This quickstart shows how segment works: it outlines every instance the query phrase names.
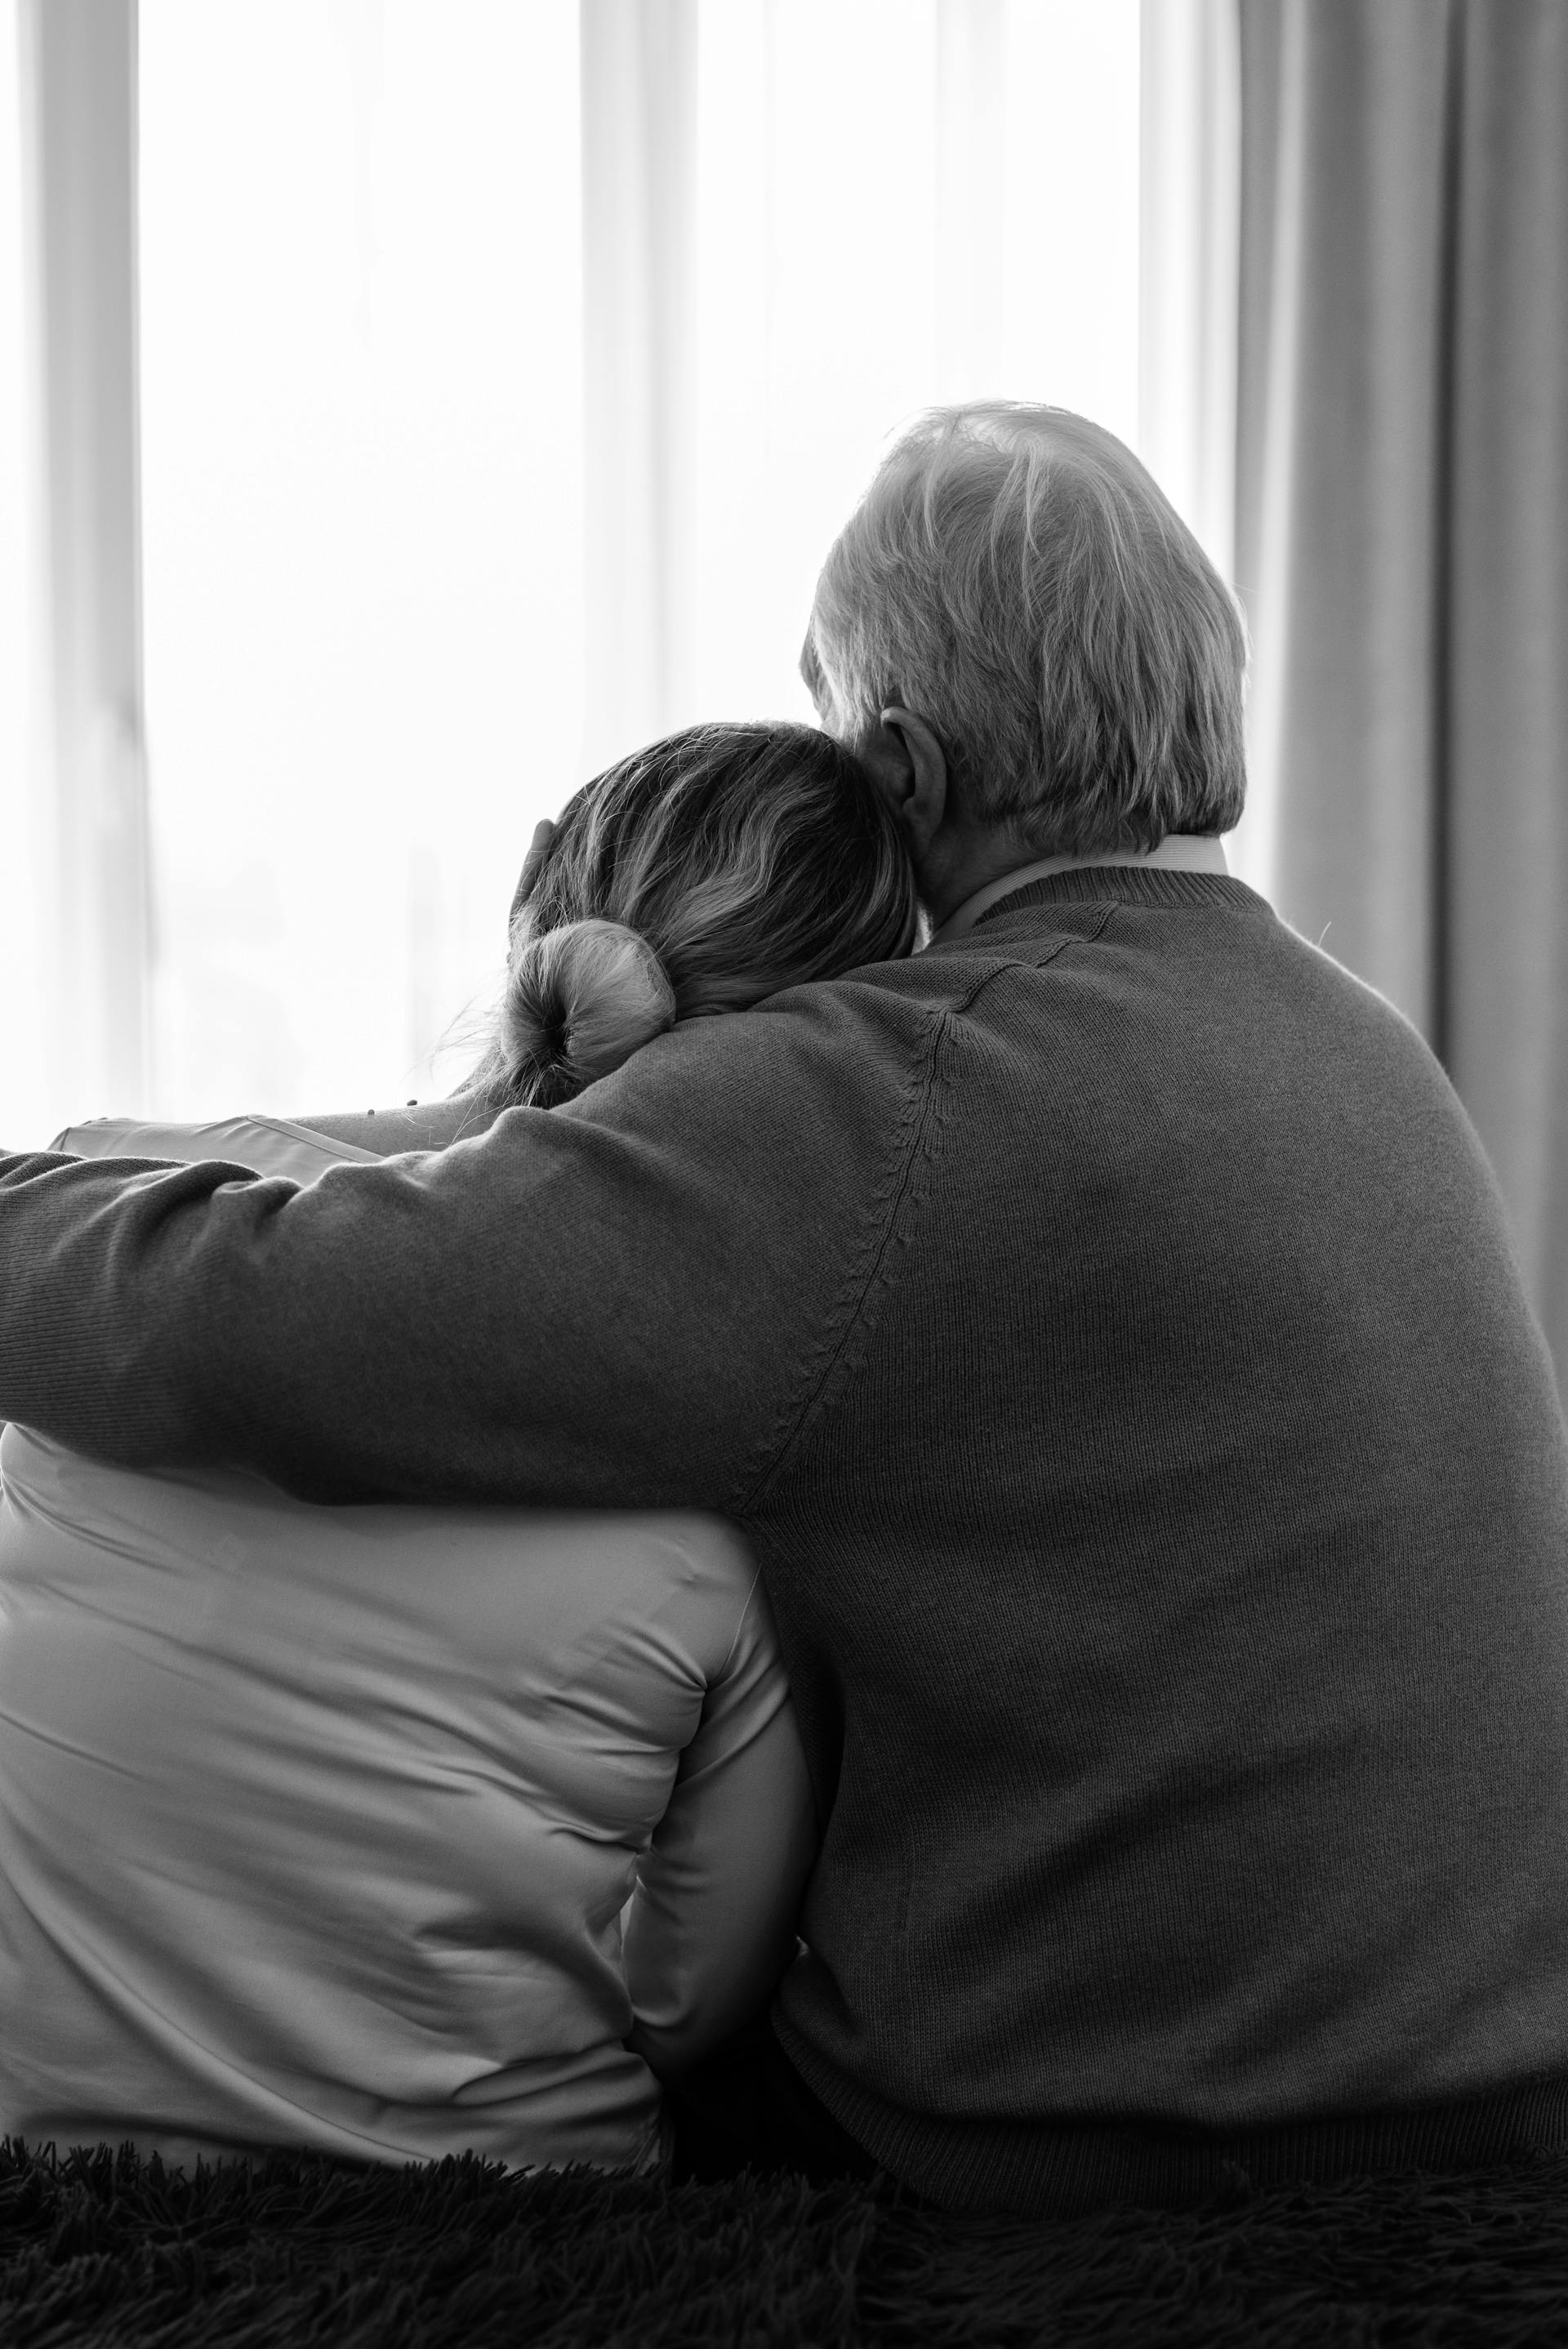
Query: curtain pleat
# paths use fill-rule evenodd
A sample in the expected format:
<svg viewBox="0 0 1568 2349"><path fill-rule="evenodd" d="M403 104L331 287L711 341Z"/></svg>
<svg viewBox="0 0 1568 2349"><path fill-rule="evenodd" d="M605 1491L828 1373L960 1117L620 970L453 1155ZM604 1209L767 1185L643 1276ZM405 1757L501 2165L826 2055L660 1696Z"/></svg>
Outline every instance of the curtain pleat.
<svg viewBox="0 0 1568 2349"><path fill-rule="evenodd" d="M1568 900L1568 10L1560 0L1241 0L1243 123L1236 574L1254 641L1250 728L1254 788L1267 814L1269 884L1280 915L1405 1009L1444 1060L1498 1172L1531 1292L1560 1363L1568 1353L1568 952L1557 908Z"/></svg>
<svg viewBox="0 0 1568 2349"><path fill-rule="evenodd" d="M1474 0L1464 15L1459 165L1449 687L1452 734L1447 1062L1500 1174L1531 1282L1563 1376L1568 1372L1568 10L1560 0Z"/></svg>
<svg viewBox="0 0 1568 2349"><path fill-rule="evenodd" d="M670 729L691 700L695 463L694 293L697 0L581 0L584 412L585 750L591 769Z"/></svg>
<svg viewBox="0 0 1568 2349"><path fill-rule="evenodd" d="M25 0L17 16L25 277L30 294L36 421L33 440L37 542L35 566L42 716L32 892L46 1053L56 1073L87 1099L142 1110L148 1092L151 893L142 675L138 351L137 0Z"/></svg>

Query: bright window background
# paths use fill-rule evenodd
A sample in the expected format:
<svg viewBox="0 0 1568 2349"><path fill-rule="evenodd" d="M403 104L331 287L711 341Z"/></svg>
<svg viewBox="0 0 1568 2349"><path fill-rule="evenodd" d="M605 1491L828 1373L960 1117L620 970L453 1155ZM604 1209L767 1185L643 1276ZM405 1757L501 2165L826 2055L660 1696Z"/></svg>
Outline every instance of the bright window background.
<svg viewBox="0 0 1568 2349"><path fill-rule="evenodd" d="M957 168L990 165L994 212L975 220L965 274L980 274L984 299L967 304L945 276L938 195L942 167L938 12L933 0L706 0L700 17L698 125L698 698L703 715L812 715L794 670L820 564L895 427L934 401L988 395L1046 401L1088 412L1134 445L1138 431L1139 17L1137 0L1014 0L1001 14L1006 92L997 153L961 153ZM962 88L949 101L981 149L986 126L964 122Z"/></svg>
<svg viewBox="0 0 1568 2349"><path fill-rule="evenodd" d="M157 884L155 1108L172 1116L367 1105L450 1087L472 1053L442 1037L496 982L515 870L536 816L553 812L583 776L578 24L571 0L141 0L142 406L147 696ZM1138 0L1021 0L1001 11L1006 98L975 149L990 174L979 291L955 285L937 198L953 155L932 0L704 0L698 48L696 715L810 714L794 667L821 556L894 428L931 400L990 391L1081 409L1137 440Z"/></svg>
<svg viewBox="0 0 1568 2349"><path fill-rule="evenodd" d="M428 1092L432 1046L504 952L505 916L532 811L554 805L574 783L581 730L581 500L576 5L558 0L145 0L140 14L143 487L147 699L158 883L155 1082L159 1108L186 1118L244 1107L308 1112Z"/></svg>

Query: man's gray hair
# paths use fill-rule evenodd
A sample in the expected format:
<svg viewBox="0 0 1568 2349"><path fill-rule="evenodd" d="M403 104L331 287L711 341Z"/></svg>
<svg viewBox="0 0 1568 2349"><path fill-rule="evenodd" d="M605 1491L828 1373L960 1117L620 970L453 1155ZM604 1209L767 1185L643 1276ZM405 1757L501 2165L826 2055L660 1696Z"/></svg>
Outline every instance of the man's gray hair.
<svg viewBox="0 0 1568 2349"><path fill-rule="evenodd" d="M1222 833L1239 821L1246 792L1242 701L1248 646L1239 605L1195 538L1137 458L1109 431L1065 409L991 401L930 410L900 438L829 554L819 583L801 668L821 709L824 678L836 704L834 730L855 741L893 704L923 717L942 743L965 815L1008 830L1039 855L1152 850L1168 833Z"/></svg>

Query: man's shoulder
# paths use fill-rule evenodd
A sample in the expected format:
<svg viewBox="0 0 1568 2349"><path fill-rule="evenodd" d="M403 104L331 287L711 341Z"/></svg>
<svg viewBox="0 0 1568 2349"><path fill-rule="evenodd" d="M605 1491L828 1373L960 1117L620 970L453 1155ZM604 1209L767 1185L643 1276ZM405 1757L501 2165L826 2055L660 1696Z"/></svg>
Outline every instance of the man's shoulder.
<svg viewBox="0 0 1568 2349"><path fill-rule="evenodd" d="M1037 1087L1055 1101L1067 1086L1123 1118L1141 1102L1153 1112L1185 1083L1277 1094L1289 1070L1306 1086L1419 1094L1452 1115L1451 1090L1415 1024L1390 1000L1279 920L1262 898L1246 903L1153 922L1110 895L1030 905L965 936L913 956L780 991L746 1012L683 1022L552 1116L689 1135L698 1147L735 1145L748 1156L807 1132L852 1147L856 1132L874 1149L891 1117L932 1084L1000 1072L1014 1104ZM1129 1102L1119 1075L1133 1063L1147 1067L1149 1081Z"/></svg>
<svg viewBox="0 0 1568 2349"><path fill-rule="evenodd" d="M916 973L911 962L873 966L841 978L785 989L747 1010L685 1021L644 1046L623 1066L556 1111L552 1117L605 1122L654 1110L701 1118L715 1105L729 1104L737 1115L767 1118L787 1100L804 1092L868 1097L903 1091L923 1061L931 1025L961 994L949 973Z"/></svg>

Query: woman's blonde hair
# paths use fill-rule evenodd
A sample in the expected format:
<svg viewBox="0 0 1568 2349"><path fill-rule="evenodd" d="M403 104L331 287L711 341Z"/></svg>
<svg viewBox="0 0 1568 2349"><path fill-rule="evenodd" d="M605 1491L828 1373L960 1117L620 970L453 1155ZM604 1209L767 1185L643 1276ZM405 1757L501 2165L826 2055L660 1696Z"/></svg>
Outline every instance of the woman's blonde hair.
<svg viewBox="0 0 1568 2349"><path fill-rule="evenodd" d="M744 1009L781 989L909 953L918 919L913 874L891 814L851 754L823 732L789 723L705 725L672 735L628 757L585 785L562 810L531 891L513 917L506 990L490 1048L469 1084L493 1104L549 1107L573 1096L678 1019Z"/></svg>

